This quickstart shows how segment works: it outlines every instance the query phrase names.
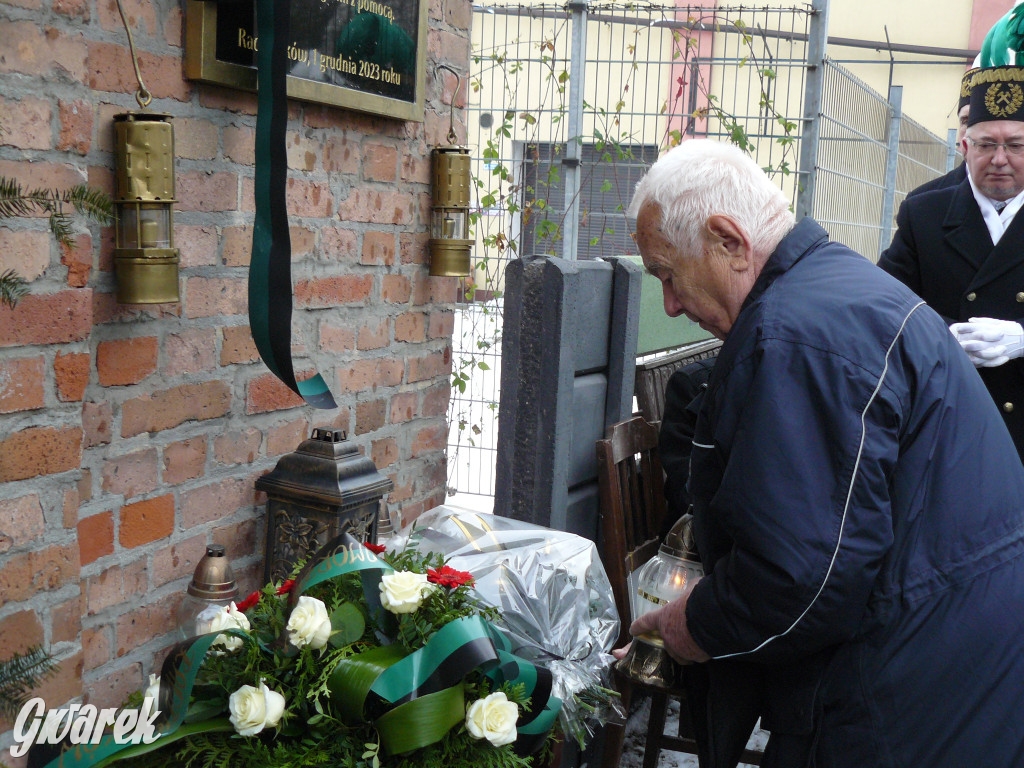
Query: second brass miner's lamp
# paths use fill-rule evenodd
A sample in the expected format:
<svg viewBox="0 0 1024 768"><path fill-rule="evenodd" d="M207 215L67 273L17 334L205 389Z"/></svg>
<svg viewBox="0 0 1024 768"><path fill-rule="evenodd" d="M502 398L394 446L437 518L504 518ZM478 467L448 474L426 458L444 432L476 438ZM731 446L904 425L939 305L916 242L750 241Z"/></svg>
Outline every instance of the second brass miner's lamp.
<svg viewBox="0 0 1024 768"><path fill-rule="evenodd" d="M456 75L458 85L452 98L448 136L449 145L436 147L432 152L432 205L429 247L430 259L430 274L436 276L468 276L471 272L471 253L473 241L469 236L470 185L471 181L469 148L455 144L457 137L454 128L454 107L461 85L461 79L455 71L445 65L440 65L437 69L446 69Z"/></svg>

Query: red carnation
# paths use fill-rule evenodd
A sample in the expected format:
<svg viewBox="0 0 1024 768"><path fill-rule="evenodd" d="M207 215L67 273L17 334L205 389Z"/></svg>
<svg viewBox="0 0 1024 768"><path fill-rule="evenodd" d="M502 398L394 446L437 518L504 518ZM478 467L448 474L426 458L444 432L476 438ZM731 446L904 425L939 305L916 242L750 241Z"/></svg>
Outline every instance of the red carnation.
<svg viewBox="0 0 1024 768"><path fill-rule="evenodd" d="M473 576L469 573L456 570L447 565L443 565L440 569L427 568L428 581L449 588L455 588L466 584L473 585Z"/></svg>
<svg viewBox="0 0 1024 768"><path fill-rule="evenodd" d="M364 546L376 554L380 554L384 552L386 548L384 545L377 544L366 542L365 541Z"/></svg>
<svg viewBox="0 0 1024 768"><path fill-rule="evenodd" d="M282 595L286 594L290 592L294 585L294 580L290 579L284 581L281 586L276 589L276 595Z"/></svg>
<svg viewBox="0 0 1024 768"><path fill-rule="evenodd" d="M261 593L258 591L254 591L242 601L236 604L237 611L244 612L255 606L259 601Z"/></svg>

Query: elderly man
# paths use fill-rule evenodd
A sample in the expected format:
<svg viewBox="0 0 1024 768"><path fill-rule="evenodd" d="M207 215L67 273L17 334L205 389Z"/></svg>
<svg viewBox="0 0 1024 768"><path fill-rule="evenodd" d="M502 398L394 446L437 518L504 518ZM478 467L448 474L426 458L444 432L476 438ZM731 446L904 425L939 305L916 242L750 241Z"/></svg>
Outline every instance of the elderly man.
<svg viewBox="0 0 1024 768"><path fill-rule="evenodd" d="M1020 323L1024 315L1024 216L1018 216L1024 197L1024 67L1009 66L978 69L972 79L967 133L963 141L970 177L959 185L907 198L897 214L898 230L889 248L882 254L878 265L911 288L944 318L979 371L1012 436L1019 455L1024 456L1024 330Z"/></svg>
<svg viewBox="0 0 1024 768"><path fill-rule="evenodd" d="M658 632L677 661L709 662L712 700L749 711L751 702L771 735L762 764L768 768L943 768L1024 766L1024 516L1024 470L1013 452L1011 439L975 371L942 320L907 288L844 246L832 242L812 219L795 224L784 196L748 156L731 146L694 139L664 155L638 185L630 209L645 268L662 282L666 314L687 316L724 341L697 416L689 481L697 543L707 574L688 594L633 622L631 633Z"/></svg>

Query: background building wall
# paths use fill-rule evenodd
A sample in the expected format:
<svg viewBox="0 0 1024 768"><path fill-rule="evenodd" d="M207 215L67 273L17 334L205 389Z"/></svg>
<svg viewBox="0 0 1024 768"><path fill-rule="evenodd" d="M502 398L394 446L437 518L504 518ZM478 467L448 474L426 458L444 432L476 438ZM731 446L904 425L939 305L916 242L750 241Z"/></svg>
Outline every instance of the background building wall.
<svg viewBox="0 0 1024 768"><path fill-rule="evenodd" d="M247 323L247 277L253 210L255 95L183 79L183 2L124 0L146 85L154 96L151 110L172 114L176 141L177 197L174 236L181 253L181 304L146 307L119 306L113 297L112 230L74 218L75 247L60 249L41 218L0 220L0 269L14 268L31 282L17 309L0 308L0 659L39 642L60 658L59 673L41 689L51 707L81 695L97 706L117 705L146 681L172 640L173 615L206 544L225 544L244 595L261 578L265 496L254 491L253 482L320 425L341 428L395 485L387 500L393 517L407 521L444 499L446 422L456 278L429 278L426 257L430 150L446 140L455 77L434 78L437 63L467 72L471 13L469 0L423 0L430 3L425 121L406 122L295 101L289 102L288 187L294 293L293 352L299 377L319 369L339 401L337 411L315 411L279 383L258 358ZM0 4L0 173L30 187L65 189L83 182L113 193L112 117L137 107L127 38L112 0L3 0ZM0 747L11 744L10 724L0 721ZM464 138L462 114L456 114L456 131Z"/></svg>

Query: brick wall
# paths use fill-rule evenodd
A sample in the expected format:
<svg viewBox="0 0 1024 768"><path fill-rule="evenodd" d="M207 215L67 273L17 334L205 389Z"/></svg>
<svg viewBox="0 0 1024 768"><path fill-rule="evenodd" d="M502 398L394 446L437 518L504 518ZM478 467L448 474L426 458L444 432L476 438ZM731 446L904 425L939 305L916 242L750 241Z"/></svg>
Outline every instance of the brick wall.
<svg viewBox="0 0 1024 768"><path fill-rule="evenodd" d="M456 279L428 277L429 150L445 140L455 78L432 76L440 61L467 72L471 10L469 0L429 0L427 114L421 124L298 102L289 102L288 160L294 291L293 350L300 378L317 368L340 402L337 411L311 410L275 379L259 360L248 329L246 285L253 211L255 96L193 82L183 79L183 4L169 0L124 0L147 86L154 96L151 110L172 114L177 145L175 239L181 254L181 303L147 308L119 306L114 297L111 230L76 219L74 248L59 248L41 218L0 220L0 268L13 267L30 280L31 291L14 310L0 307L0 660L38 641L60 658L60 673L42 689L51 707L80 696L98 706L117 705L155 670L172 639L174 613L206 544L225 544L244 592L256 586L262 566L264 498L252 484L318 426L340 427L394 484L389 507L407 521L443 500L445 426ZM63 189L84 181L112 193L112 117L137 107L127 40L115 5L111 0L0 0L0 172L25 184ZM0 748L11 743L10 724L0 721Z"/></svg>

